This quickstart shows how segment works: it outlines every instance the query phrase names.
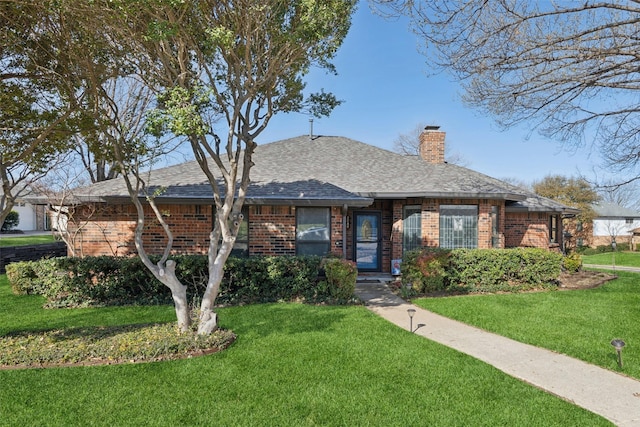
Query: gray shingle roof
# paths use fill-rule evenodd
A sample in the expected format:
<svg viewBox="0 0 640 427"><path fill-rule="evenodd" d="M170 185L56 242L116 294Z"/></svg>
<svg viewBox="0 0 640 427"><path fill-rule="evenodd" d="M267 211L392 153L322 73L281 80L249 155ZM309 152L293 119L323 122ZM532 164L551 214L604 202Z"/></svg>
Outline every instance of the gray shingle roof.
<svg viewBox="0 0 640 427"><path fill-rule="evenodd" d="M367 206L376 198L436 197L441 198L487 198L511 201L525 210L529 205L536 210L550 209L555 210L565 206L529 193L518 187L469 169L450 164L429 164L417 156L405 156L347 138L320 136L310 139L307 135L257 146L253 158L255 165L251 171L251 184L248 190L247 203L268 203L325 204L329 202L354 206ZM212 192L206 179L195 160L177 165L152 171L150 175L150 186L164 186L167 190L159 197L169 201L189 203L210 203ZM98 199L129 198L123 180L118 179L92 185L84 190L84 196Z"/></svg>

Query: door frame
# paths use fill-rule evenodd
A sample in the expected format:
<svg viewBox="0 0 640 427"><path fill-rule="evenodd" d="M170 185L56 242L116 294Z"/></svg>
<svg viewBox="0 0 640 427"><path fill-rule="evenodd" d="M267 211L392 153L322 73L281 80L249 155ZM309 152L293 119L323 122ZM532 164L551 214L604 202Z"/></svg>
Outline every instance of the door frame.
<svg viewBox="0 0 640 427"><path fill-rule="evenodd" d="M378 272L382 271L382 246L383 241L382 230L382 212L378 210L376 211L353 211L353 259L357 265L358 256L357 258L358 252L358 216L373 216L376 218L377 226L377 236L376 259L376 266L373 268L364 268L358 267L358 271L369 272Z"/></svg>

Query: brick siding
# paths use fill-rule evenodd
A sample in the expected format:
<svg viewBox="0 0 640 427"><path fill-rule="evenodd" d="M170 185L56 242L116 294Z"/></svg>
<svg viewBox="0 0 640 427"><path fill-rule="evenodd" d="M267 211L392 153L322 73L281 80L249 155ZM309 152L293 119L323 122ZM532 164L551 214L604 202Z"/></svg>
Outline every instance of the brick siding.
<svg viewBox="0 0 640 427"><path fill-rule="evenodd" d="M549 214L543 213L510 213L505 218L505 247L530 247L547 248L557 246L557 244L551 244L549 240ZM562 236L562 230L561 221L558 221L558 236Z"/></svg>
<svg viewBox="0 0 640 427"><path fill-rule="evenodd" d="M493 248L491 218L492 206L499 206L500 229L505 231L499 237L499 247L527 246L549 248L548 228L549 216L545 214L506 214L503 200L429 199L416 198L404 200L376 200L373 205L365 209L349 210L345 219L341 207L331 207L331 251L341 257L343 253L343 227L346 228L346 247L344 251L348 260L354 259L354 212L380 212L382 240L381 255L382 272L389 272L392 259L402 258L402 218L404 205L418 205L422 207L422 246L438 247L439 243L439 211L442 204L453 204L478 205L478 248ZM73 244L77 255L114 255L125 256L135 254L134 237L136 222L135 208L131 205L98 205L97 209L84 209L85 217L77 221L78 230L74 230L73 220L68 223L71 232L78 231L78 237ZM249 255L296 255L296 206L267 206L248 206L249 234ZM174 235L173 253L206 253L212 224L212 206L160 205L159 208ZM144 237L145 246L149 254L161 254L167 242L163 230L147 206Z"/></svg>

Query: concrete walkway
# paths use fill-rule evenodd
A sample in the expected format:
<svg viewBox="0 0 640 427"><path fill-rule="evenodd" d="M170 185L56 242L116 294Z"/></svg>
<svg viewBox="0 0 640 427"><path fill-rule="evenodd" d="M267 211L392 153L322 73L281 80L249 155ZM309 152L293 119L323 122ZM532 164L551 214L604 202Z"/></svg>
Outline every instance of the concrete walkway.
<svg viewBox="0 0 640 427"><path fill-rule="evenodd" d="M640 426L640 382L608 370L544 349L521 343L438 315L408 303L392 293L385 283L370 281L357 282L356 295L362 299L370 310L404 329L409 330L410 322L407 309L412 308L416 310L413 320L413 329L420 325L415 333L483 361L510 375L604 417L619 426Z"/></svg>
<svg viewBox="0 0 640 427"><path fill-rule="evenodd" d="M612 265L606 265L588 264L584 264L583 267L601 270L615 270L631 272L640 273L640 268L636 267L632 267Z"/></svg>

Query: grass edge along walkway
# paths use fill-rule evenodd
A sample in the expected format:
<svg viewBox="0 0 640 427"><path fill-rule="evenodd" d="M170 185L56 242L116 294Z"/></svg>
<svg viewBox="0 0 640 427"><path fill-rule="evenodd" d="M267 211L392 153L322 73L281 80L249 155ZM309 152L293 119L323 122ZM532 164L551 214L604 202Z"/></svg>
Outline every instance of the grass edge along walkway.
<svg viewBox="0 0 640 427"><path fill-rule="evenodd" d="M405 329L412 327L416 334L464 353L491 365L511 376L519 379L604 417L619 426L633 426L640 425L640 381L616 373L558 353L519 342L439 315L406 302L393 294L385 284L357 284L356 292L370 310L391 322ZM407 309L417 310L411 320L408 315Z"/></svg>

